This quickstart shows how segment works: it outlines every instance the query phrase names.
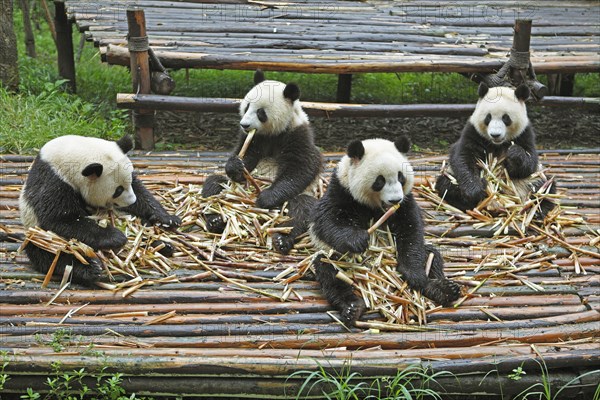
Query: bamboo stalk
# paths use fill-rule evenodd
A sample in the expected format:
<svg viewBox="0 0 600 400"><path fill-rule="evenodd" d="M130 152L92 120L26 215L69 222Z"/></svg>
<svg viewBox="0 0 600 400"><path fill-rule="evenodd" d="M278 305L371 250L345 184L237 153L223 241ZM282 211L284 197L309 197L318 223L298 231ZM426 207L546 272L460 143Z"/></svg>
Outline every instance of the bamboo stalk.
<svg viewBox="0 0 600 400"><path fill-rule="evenodd" d="M400 208L400 203L397 203L392 206L368 229L369 236L370 235L374 232L392 215Z"/></svg>

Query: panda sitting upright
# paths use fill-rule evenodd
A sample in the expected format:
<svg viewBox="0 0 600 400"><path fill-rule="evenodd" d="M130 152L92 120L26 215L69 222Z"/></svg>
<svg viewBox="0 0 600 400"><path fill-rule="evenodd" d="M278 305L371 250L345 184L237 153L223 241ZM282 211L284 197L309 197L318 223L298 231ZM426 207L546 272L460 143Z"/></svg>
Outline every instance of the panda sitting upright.
<svg viewBox="0 0 600 400"><path fill-rule="evenodd" d="M363 253L368 248L369 240L368 228L371 220L382 216L387 207L400 203L400 207L386 222L396 242L397 252L397 268L412 289L420 290L427 297L439 304L448 305L459 297L460 286L444 277L443 260L440 254L433 246L425 244L421 211L411 192L414 179L412 166L404 154L410 150L410 140L404 136L394 143L383 139L373 139L352 142L347 149L347 154L342 158L332 176L325 194L318 202L311 219L310 233L313 243L324 250L333 249L339 253ZM336 270L332 265L321 261L321 256L316 256L313 262L317 278L329 303L339 310L344 323L351 324L363 313L365 304L354 292L352 286L336 277ZM429 277L426 273L426 264L430 253L434 254Z"/></svg>
<svg viewBox="0 0 600 400"><path fill-rule="evenodd" d="M134 145L128 134L116 142L96 138L67 135L52 140L45 144L31 166L26 182L21 192L19 202L22 223L27 228L38 226L45 230L49 230L67 239L76 239L97 250L119 249L128 241L124 233L113 227L102 227L88 217L96 209L114 207L141 218L144 223L159 224L168 227L180 226L180 218L168 214L134 174L132 164L126 154ZM97 259L88 259L90 265L85 265L69 254L61 254L55 267L54 276L61 276L66 265L73 265L72 282L90 284L100 279L103 269ZM45 274L53 262L55 255L29 243L24 249L34 268Z"/></svg>
<svg viewBox="0 0 600 400"><path fill-rule="evenodd" d="M440 196L452 205L464 211L475 207L487 197L485 179L480 177L480 168L477 164L479 159L485 161L489 154L497 158L504 158L504 165L519 195L523 201L530 197L531 193L538 190L545 182L544 178L532 176L539 170L538 157L535 145L535 134L527 115L525 102L530 94L529 88L524 84L514 89L507 87L488 88L487 84L481 83L478 90L479 98L474 111L463 130L459 139L450 149L448 173L456 179L455 183L445 174L440 175L436 182L436 190ZM542 218L556 205L545 198L540 206ZM548 193L555 193L555 186L552 182Z"/></svg>
<svg viewBox="0 0 600 400"><path fill-rule="evenodd" d="M250 172L256 169L274 178L273 183L260 193L256 201L256 207L270 209L280 207L287 201L291 221L280 225L294 227L289 234L276 233L273 237L274 248L280 253L287 254L293 246L296 237L306 231L310 212L316 200L309 192L316 182L322 169L322 157L314 142L314 135L307 116L301 107L299 100L300 91L297 85L293 83L286 84L271 80L266 80L262 71L257 70L254 76L255 85L246 95L240 105L240 124L241 130L238 142L225 165L226 176L220 175L209 176L203 186L202 196L207 197L219 194L228 178L236 182L245 182L244 167ZM216 214L205 215L209 231L218 233L222 231L225 225L220 215ZM237 156L250 130L257 130L242 160Z"/></svg>

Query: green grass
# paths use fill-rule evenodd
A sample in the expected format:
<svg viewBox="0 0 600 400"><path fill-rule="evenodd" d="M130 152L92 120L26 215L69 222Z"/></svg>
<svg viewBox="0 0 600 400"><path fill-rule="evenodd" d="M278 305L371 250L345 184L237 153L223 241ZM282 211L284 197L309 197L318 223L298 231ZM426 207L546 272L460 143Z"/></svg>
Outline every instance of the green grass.
<svg viewBox="0 0 600 400"><path fill-rule="evenodd" d="M133 130L127 112L116 109L115 95L120 92L131 92L130 76L126 68L118 66L109 66L100 62L98 50L89 43L85 43L80 59L76 61L77 81L77 96L64 93L57 71L55 46L44 19L39 14L34 21L40 26L39 30L34 28L38 58L30 59L25 54L21 11L15 8L15 27L18 37L19 67L21 82L19 95L10 94L0 87L0 152L33 153L51 138L68 134L76 134L113 139ZM422 73L380 73L354 75L352 86L352 101L359 103L402 104L419 103L473 103L476 98L476 86L460 75L456 74ZM252 86L252 71L180 70L171 72L177 85L173 95L205 97L242 97ZM267 72L267 78L288 82L295 81L302 89L302 99L313 101L335 101L337 76L328 74L307 74ZM577 74L574 95L579 96L600 97L600 74ZM80 35L74 31L73 45L77 51ZM162 143L162 147L179 148L178 143Z"/></svg>

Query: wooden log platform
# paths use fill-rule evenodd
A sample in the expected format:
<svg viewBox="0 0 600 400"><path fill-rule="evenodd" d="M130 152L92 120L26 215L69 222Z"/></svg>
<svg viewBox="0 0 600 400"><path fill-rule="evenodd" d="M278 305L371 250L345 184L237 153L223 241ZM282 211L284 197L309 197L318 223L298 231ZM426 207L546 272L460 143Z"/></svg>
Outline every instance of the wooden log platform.
<svg viewBox="0 0 600 400"><path fill-rule="evenodd" d="M374 328L381 317L371 312L362 319L366 326L348 331L336 321L316 282L308 276L292 283L295 293L285 301L239 289L189 262L173 272L180 281L146 287L132 293L71 286L48 304L57 293L57 282L41 290L42 275L29 268L25 256L16 253L24 235L18 212L18 197L32 156L0 155L3 176L0 180L0 351L5 352L9 377L3 391L22 394L25 387L46 391L45 380L54 362L59 361L63 370L107 371L124 373L124 388L139 395L183 396L201 392L204 396L239 398L294 398L304 380L300 375L289 378L296 371L314 371L320 366L333 373L348 368L366 380L394 374L412 364L456 375L437 378L437 389L449 395L515 395L539 379L542 359L556 388L574 379L574 386L567 391L571 398L591 398L600 377L600 259L598 246L600 233L600 149L541 151L541 161L557 179L565 212L574 222L563 229L564 243L543 239L530 243L511 237L500 246L490 246L490 228L459 226L415 189L427 223L427 240L439 247L446 261L446 275L464 284L469 293L459 306L429 310L423 332L401 327L395 331ZM158 196L178 185L198 185L225 162L226 154L205 152L166 152L162 153L136 153L131 157L144 182ZM235 264L213 263L223 274L243 280L249 287L281 292L283 285L272 278L305 257L296 250L284 258L275 254L244 259ZM434 178L445 156L439 154L412 155L418 185ZM508 379L506 375L521 365L528 373L520 381ZM328 174L339 155L327 155ZM573 246L586 251L573 255Z"/></svg>
<svg viewBox="0 0 600 400"><path fill-rule="evenodd" d="M109 63L128 66L126 9L133 5L145 11L149 43L165 67L252 70L259 68L265 70L339 74L346 78L348 90L350 74L372 72L438 72L487 73L496 72L506 60L512 44L513 26L516 19L532 19L531 56L536 72L545 74L591 72L600 71L600 49L598 15L600 4L592 1L533 1L525 3L510 1L496 1L484 4L472 0L448 3L426 0L405 3L374 0L317 2L309 0L271 1L234 0L225 2L206 0L175 1L157 0L98 1L64 0L67 13L89 40L99 47L103 59Z"/></svg>

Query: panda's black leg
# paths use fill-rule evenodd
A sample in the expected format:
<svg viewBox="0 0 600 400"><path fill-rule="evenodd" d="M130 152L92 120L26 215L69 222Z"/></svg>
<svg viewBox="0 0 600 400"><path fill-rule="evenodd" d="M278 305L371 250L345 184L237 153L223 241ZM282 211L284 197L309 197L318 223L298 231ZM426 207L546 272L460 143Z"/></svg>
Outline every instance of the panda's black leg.
<svg viewBox="0 0 600 400"><path fill-rule="evenodd" d="M432 253L434 254L428 277L429 279L427 285L422 292L425 296L437 303L446 306L452 304L461 294L460 285L446 278L443 269L443 259L438 250L431 245L426 245L425 248L428 256Z"/></svg>
<svg viewBox="0 0 600 400"><path fill-rule="evenodd" d="M436 181L435 188L439 196L443 199L449 204L463 211L473 208L477 206L477 202L470 202L466 200L464 195L462 194L458 185L452 183L448 177L444 175L439 175Z"/></svg>
<svg viewBox="0 0 600 400"><path fill-rule="evenodd" d="M557 205L551 200L544 198L541 203L539 209L536 214L536 217L541 220L543 220L549 212L553 210ZM547 192L551 194L556 194L556 183L552 182L550 187ZM537 191L543 182L534 189Z"/></svg>
<svg viewBox="0 0 600 400"><path fill-rule="evenodd" d="M180 218L174 215L170 215L153 195L148 191L140 180L134 175L132 183L132 188L137 198L135 203L127 207L121 208L124 211L141 218L143 222L153 225L158 224L168 228L177 228L181 223Z"/></svg>
<svg viewBox="0 0 600 400"><path fill-rule="evenodd" d="M320 283L322 291L330 304L340 312L342 322L347 326L352 326L354 322L363 314L365 307L364 301L354 294L352 286L336 277L337 271L332 265L321 260L322 255L317 255L313 260L313 264L316 276L316 280Z"/></svg>
<svg viewBox="0 0 600 400"><path fill-rule="evenodd" d="M220 194L224 190L223 184L228 183L228 178L225 176L216 174L208 176L203 185L201 196L204 198ZM212 233L222 233L225 228L226 224L220 214L207 213L203 215L207 226L207 230Z"/></svg>
<svg viewBox="0 0 600 400"><path fill-rule="evenodd" d="M61 254L58 259L54 270L53 277L59 280L62 279L66 265L73 265L71 282L79 283L90 287L95 282L100 280L103 276L103 271L102 264L98 258L86 258L90 265L85 265L71 255L67 254ZM28 244L25 248L25 252L34 268L45 275L54 261L55 255L51 253L39 248L32 244Z"/></svg>
<svg viewBox="0 0 600 400"><path fill-rule="evenodd" d="M115 250L119 249L127 243L127 237L120 230L111 226L106 227L102 227L89 218L82 217L75 221L47 221L44 225L44 229L52 231L60 236L69 239L76 239L86 244L96 250L107 250L111 249Z"/></svg>
<svg viewBox="0 0 600 400"><path fill-rule="evenodd" d="M279 227L293 227L289 234L277 233L273 234L273 243L276 250L277 251L282 254L288 254L293 247L297 237L307 231L308 227L310 214L315 205L317 200L313 197L305 194L301 194L288 202L289 215L292 219L279 225Z"/></svg>

